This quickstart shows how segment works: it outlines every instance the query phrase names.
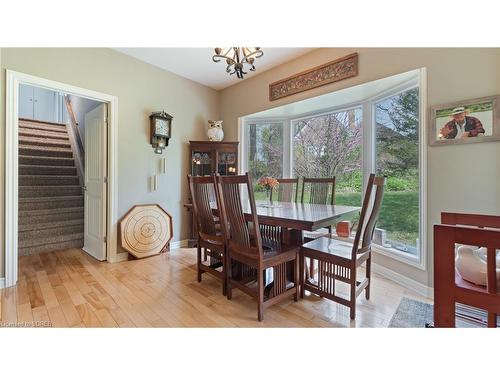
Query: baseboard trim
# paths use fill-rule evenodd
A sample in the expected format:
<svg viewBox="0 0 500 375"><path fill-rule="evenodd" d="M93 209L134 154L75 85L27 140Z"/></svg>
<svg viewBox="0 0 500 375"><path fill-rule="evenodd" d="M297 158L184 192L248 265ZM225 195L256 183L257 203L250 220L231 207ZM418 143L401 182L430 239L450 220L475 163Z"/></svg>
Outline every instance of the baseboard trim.
<svg viewBox="0 0 500 375"><path fill-rule="evenodd" d="M115 257L109 260L110 263L115 263L120 262L127 261L129 253L127 252L123 252L121 253L117 253ZM170 250L173 250L186 247L188 246L188 240L186 239L187 240L175 241L170 243Z"/></svg>
<svg viewBox="0 0 500 375"><path fill-rule="evenodd" d="M5 287L5 278L0 278L0 289L6 288Z"/></svg>
<svg viewBox="0 0 500 375"><path fill-rule="evenodd" d="M383 266L376 263L372 262L372 268L373 272L385 277L390 280L427 298L434 298L434 292L433 288L425 285Z"/></svg>
<svg viewBox="0 0 500 375"><path fill-rule="evenodd" d="M114 258L110 263L115 263L125 261L129 260L128 259L129 252L123 252L121 253L117 253Z"/></svg>
<svg viewBox="0 0 500 375"><path fill-rule="evenodd" d="M174 241L170 243L170 250L176 250L174 249L184 248L188 247L188 240L186 239L184 240L178 241Z"/></svg>

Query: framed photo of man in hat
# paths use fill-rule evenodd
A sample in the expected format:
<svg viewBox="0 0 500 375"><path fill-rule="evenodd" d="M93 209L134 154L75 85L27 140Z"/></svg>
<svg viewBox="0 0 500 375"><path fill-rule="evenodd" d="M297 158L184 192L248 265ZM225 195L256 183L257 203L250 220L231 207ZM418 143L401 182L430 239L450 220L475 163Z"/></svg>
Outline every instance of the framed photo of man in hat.
<svg viewBox="0 0 500 375"><path fill-rule="evenodd" d="M487 97L431 107L431 120L430 145L462 144L467 143L473 143L489 141L500 141L500 96Z"/></svg>

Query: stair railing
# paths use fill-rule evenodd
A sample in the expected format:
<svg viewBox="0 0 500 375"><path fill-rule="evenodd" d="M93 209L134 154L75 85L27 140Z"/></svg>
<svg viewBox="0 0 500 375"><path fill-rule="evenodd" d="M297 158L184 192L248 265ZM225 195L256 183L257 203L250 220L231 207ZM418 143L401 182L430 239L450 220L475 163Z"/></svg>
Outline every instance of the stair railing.
<svg viewBox="0 0 500 375"><path fill-rule="evenodd" d="M68 114L69 114L70 124L67 124L68 133L70 141L72 147L78 174L80 184L83 188L84 184L84 167L85 153L79 125L76 120L76 116L75 115L70 101L67 95L65 95L64 99Z"/></svg>

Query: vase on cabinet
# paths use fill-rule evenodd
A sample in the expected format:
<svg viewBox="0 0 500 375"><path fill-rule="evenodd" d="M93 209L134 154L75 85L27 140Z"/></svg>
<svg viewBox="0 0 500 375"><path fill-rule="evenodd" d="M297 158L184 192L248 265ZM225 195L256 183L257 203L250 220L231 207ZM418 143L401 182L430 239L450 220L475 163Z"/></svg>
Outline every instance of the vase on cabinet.
<svg viewBox="0 0 500 375"><path fill-rule="evenodd" d="M209 124L207 132L208 139L211 141L216 142L220 142L222 141L224 137L224 133L222 127L223 120L209 120L208 122Z"/></svg>

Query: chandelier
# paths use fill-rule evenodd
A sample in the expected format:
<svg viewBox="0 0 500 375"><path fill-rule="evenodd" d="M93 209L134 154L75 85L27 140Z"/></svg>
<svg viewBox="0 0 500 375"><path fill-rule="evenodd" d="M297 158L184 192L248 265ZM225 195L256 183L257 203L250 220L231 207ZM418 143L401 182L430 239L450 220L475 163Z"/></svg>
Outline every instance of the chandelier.
<svg viewBox="0 0 500 375"><path fill-rule="evenodd" d="M263 51L258 47L227 47L223 48L217 47L215 50L215 54L212 58L214 62L218 62L225 60L227 64L226 71L231 75L236 74L239 79L243 79L246 73L244 70L246 64L250 71L255 71L256 69L254 65L255 59L263 56Z"/></svg>

